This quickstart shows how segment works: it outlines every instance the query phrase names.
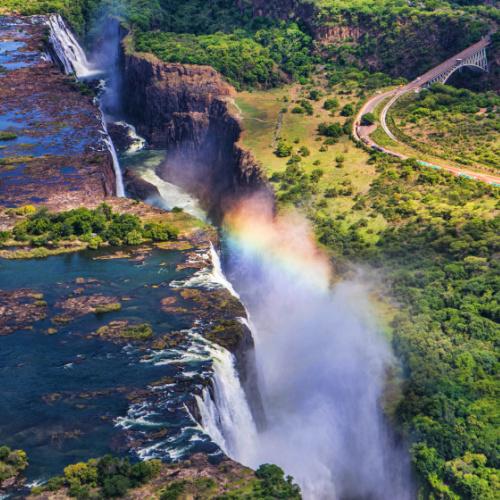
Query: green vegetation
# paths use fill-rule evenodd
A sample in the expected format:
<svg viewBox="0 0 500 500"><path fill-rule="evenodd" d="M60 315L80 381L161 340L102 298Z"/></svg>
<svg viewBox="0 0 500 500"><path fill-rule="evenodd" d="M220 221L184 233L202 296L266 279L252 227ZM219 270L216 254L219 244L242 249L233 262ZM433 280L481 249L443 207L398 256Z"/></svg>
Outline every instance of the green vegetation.
<svg viewBox="0 0 500 500"><path fill-rule="evenodd" d="M136 49L145 52L151 52L166 61L194 64L211 65L225 76L235 87L273 87L285 81L284 72L294 78L298 78L308 75L312 68L312 60L309 54L311 39L294 24L281 23L275 26L254 31L237 30L232 33L217 32L212 34L198 35L190 33L150 32L138 33L135 38Z"/></svg>
<svg viewBox="0 0 500 500"><path fill-rule="evenodd" d="M422 498L494 498L498 479L498 454L496 450L496 359L495 344L498 334L498 263L496 258L500 220L496 215L499 189L422 166L414 161L402 161L354 147L343 132L349 119L330 112L327 101L336 99L335 111L350 103L355 110L367 84L363 72L335 72L345 80L328 79L322 85L319 79L313 83L322 89L325 97L312 102L314 115L304 121L304 115L284 114L280 132L281 140L292 147L289 157L277 157L270 146L283 101L294 105L309 94L312 86L294 86L282 91L241 93L237 101L244 114L245 131L243 141L263 164L276 191L280 209L293 204L310 218L321 245L332 253L341 268L343 261L356 262L376 268L384 278L376 288L401 305L398 310L387 304L380 304L386 316L394 348L403 365L402 398L390 402L391 415L410 442L413 461L420 478ZM342 134L330 145L317 138L335 123L333 130ZM299 154L303 145L311 151L307 158Z"/></svg>
<svg viewBox="0 0 500 500"><path fill-rule="evenodd" d="M185 469L190 467L190 463L175 465L162 464L159 460L153 460L131 464L127 458L118 458L108 455L98 459L93 459L67 466L64 470L64 475L51 478L44 486L32 488L32 495L40 495L48 493L58 494L64 489L70 497L81 499L122 498L126 495L140 495L145 498L158 498L162 500L177 500L190 498L209 499L243 499L250 498L258 500L284 499L291 500L301 500L300 490L290 476L285 477L283 470L275 465L267 464L262 465L254 472L241 466L223 463L213 470L214 477L205 477L206 470L193 469L193 474L182 474L182 479L171 480L179 475L170 470L177 467L179 472L189 472ZM129 491L140 487L144 488L135 492ZM166 478L162 472L168 472Z"/></svg>
<svg viewBox="0 0 500 500"><path fill-rule="evenodd" d="M151 325L147 323L142 324L134 325L129 326L121 332L121 337L133 340L145 340L151 338L153 335L153 331Z"/></svg>
<svg viewBox="0 0 500 500"><path fill-rule="evenodd" d="M99 459L92 459L87 462L82 462L67 466L64 470L64 475L50 479L45 486L32 488L32 494L37 495L47 492L52 492L67 487L69 496L81 499L86 498L116 498L123 497L129 489L143 485L158 475L161 467L161 462L157 460L144 461L133 464L126 458L116 458L109 455Z"/></svg>
<svg viewBox="0 0 500 500"><path fill-rule="evenodd" d="M372 113L365 113L361 118L361 124L365 126L373 125L376 122L376 118L374 114Z"/></svg>
<svg viewBox="0 0 500 500"><path fill-rule="evenodd" d="M498 309L495 294L499 287L497 252L500 218L492 218L489 211L497 195L491 187L421 167L416 162L377 158L376 162L378 174L366 194L354 193L354 210L362 212L363 218L347 223L345 216L335 218L321 210L312 215L319 241L339 255L369 263L381 269L386 276L392 294L402 306L392 321L394 349L403 363L405 374L404 394L396 411L396 417L414 444L412 450L414 463L425 484L425 490L438 496L447 490L450 498L495 498L497 475L495 381L496 365L495 342L498 337ZM370 218L382 216L388 226L374 237L366 229Z"/></svg>
<svg viewBox="0 0 500 500"><path fill-rule="evenodd" d="M146 241L167 241L177 239L178 231L174 226L164 222L154 222L143 224L137 215L113 213L112 208L105 204L101 204L97 209L80 208L58 213L52 213L44 208L40 208L33 213L29 213L25 220L16 224L12 231L1 237L4 242L10 238L18 242L29 244L33 247L57 247L66 241L81 242L86 244L89 249L96 249L106 244L114 246L125 245L136 245Z"/></svg>
<svg viewBox="0 0 500 500"><path fill-rule="evenodd" d="M390 113L392 127L400 140L425 153L431 153L463 165L474 165L500 169L500 97L495 93L475 93L465 89L458 89L446 85L436 84L431 89L422 91L418 94L410 94L399 100Z"/></svg>
<svg viewBox="0 0 500 500"><path fill-rule="evenodd" d="M4 141L15 140L17 137L18 136L14 133L2 131L0 131L0 141Z"/></svg>
<svg viewBox="0 0 500 500"><path fill-rule="evenodd" d="M97 306L94 310L95 314L104 314L109 312L113 312L120 311L122 307L120 302L116 302L104 305Z"/></svg>
<svg viewBox="0 0 500 500"><path fill-rule="evenodd" d="M249 498L257 500L269 500L278 499L301 500L300 488L293 482L293 478L289 476L285 478L283 470L276 465L264 464L259 467L254 476L245 481L240 480L234 484L230 483L224 486L225 494L217 495L218 487L217 482L210 478L197 479L193 481L187 480L173 481L164 488L160 495L160 500L178 500L190 498L211 499L244 499Z"/></svg>
<svg viewBox="0 0 500 500"><path fill-rule="evenodd" d="M260 85L266 87L274 86L280 82L281 77L275 64L268 51L254 40L248 37L229 34L199 35L149 32L137 36L136 49L140 51L152 52L165 61L195 64L211 65L227 77L230 82L235 85L252 86Z"/></svg>
<svg viewBox="0 0 500 500"><path fill-rule="evenodd" d="M402 0L314 0L317 10L311 22L315 25L345 26L351 29L343 36L339 36L324 47L324 52L342 64L354 64L374 70L386 72L396 77L401 76L413 78L475 42L489 31L489 23L491 18L498 20L498 10L492 7L476 5L484 2L455 2L443 0L424 0L420 2L409 2ZM309 3L307 0L300 3Z"/></svg>
<svg viewBox="0 0 500 500"><path fill-rule="evenodd" d="M99 328L96 333L100 337L112 339L127 340L143 341L151 339L153 336L153 331L152 326L148 323L134 324L130 325L127 321L116 320L118 321L113 321L106 325Z"/></svg>
<svg viewBox="0 0 500 500"><path fill-rule="evenodd" d="M28 461L26 453L22 450L12 450L6 446L0 446L0 484L5 481L18 476L28 467Z"/></svg>
<svg viewBox="0 0 500 500"><path fill-rule="evenodd" d="M297 485L293 483L293 478L290 476L284 477L284 471L278 466L271 464L263 464L256 470L256 475L260 482L254 490L254 494L251 498L264 499L277 498L275 499L300 500L301 498L300 489Z"/></svg>

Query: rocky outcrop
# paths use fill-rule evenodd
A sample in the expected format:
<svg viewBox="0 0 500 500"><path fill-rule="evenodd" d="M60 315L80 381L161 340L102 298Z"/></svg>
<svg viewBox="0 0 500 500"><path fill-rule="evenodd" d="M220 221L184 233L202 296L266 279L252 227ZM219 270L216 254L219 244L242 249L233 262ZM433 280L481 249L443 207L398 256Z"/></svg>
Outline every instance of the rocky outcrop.
<svg viewBox="0 0 500 500"><path fill-rule="evenodd" d="M111 156L103 140L103 129L99 110L95 105L90 91L62 73L44 52L47 30L42 18L0 18L0 52L3 47L6 51L0 71L0 112L5 118L0 125L0 132L9 133L9 140L3 140L0 134L0 206L9 207L32 204L42 204L53 209L73 208L95 200L103 200L115 193L115 178Z"/></svg>
<svg viewBox="0 0 500 500"><path fill-rule="evenodd" d="M269 190L259 164L250 153L242 149L238 142L241 132L241 127L236 114L231 111L231 101L233 90L216 71L209 67L166 63L149 54L137 54L126 48L131 42L125 39L123 58L123 79L124 103L127 113L136 125L139 133L154 147L168 149L167 160L157 171L164 179L179 185L196 194L210 214L217 219L234 200L259 189Z"/></svg>

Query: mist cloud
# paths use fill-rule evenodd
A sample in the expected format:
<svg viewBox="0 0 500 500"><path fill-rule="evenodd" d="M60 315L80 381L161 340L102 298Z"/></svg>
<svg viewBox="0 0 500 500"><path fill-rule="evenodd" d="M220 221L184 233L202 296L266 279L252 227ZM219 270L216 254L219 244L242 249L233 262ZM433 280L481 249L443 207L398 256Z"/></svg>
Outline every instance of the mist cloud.
<svg viewBox="0 0 500 500"><path fill-rule="evenodd" d="M408 460L404 451L396 446L381 412L380 405L387 368L394 362L387 342L377 329L366 289L361 282L348 281L330 287L331 272L326 257L316 248L308 224L295 214L274 218L271 209L257 198L244 201L226 217L228 232L228 267L231 280L241 295L249 311L256 343L256 355L267 424L256 438L249 465L256 466L264 462L278 463L301 484L306 498L321 499L405 499L411 497Z"/></svg>

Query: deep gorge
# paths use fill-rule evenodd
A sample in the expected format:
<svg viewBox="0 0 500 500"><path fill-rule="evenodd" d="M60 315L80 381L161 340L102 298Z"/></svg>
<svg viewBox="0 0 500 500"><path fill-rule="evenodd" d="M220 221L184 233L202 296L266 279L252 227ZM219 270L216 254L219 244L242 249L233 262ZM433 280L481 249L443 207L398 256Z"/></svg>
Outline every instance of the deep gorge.
<svg viewBox="0 0 500 500"><path fill-rule="evenodd" d="M215 220L224 223L223 246L227 271L248 309L256 345L255 359L251 350L251 366L241 362L241 355L237 355L237 368L245 389L246 401L228 367L216 362L214 385L199 401L202 425L226 454L255 468L262 462L271 460L281 465L298 479L307 498L385 498L412 498L412 487L406 454L385 422L378 403L384 386L384 372L393 361L388 347L378 335L371 319L349 308L349 301L364 303L363 309L369 309L362 283L348 282L329 291L329 265L317 251L304 220L275 220L274 197L256 161L237 143L242 130L231 104L231 89L212 68L164 63L150 55L134 54L125 39L122 59L124 109L152 147L167 148L167 161L156 170L163 178L180 185L197 196ZM251 241L252 227L264 237L263 247L254 252ZM280 262L279 254L289 254L297 269L292 272ZM295 372L287 382L275 370L282 369L284 375L289 362ZM301 458L305 451L311 464L304 469ZM346 328L352 341L341 340ZM314 369L307 358L316 354ZM338 389L334 380L346 378ZM315 376L306 374L309 369L319 370ZM289 309L296 312L292 319L287 317ZM312 289L307 276L311 276L316 291ZM344 365L344 355L351 366ZM313 410L314 400L320 407ZM351 457L339 461L347 453ZM351 474L355 467L359 476Z"/></svg>

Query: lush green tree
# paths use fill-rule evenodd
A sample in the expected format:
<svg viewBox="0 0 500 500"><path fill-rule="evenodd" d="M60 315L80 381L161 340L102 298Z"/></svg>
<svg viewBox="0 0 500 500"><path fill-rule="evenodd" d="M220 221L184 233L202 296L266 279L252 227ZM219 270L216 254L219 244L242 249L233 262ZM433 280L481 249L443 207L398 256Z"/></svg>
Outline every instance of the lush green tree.
<svg viewBox="0 0 500 500"><path fill-rule="evenodd" d="M374 114L370 112L371 113L365 113L361 118L361 124L365 126L369 126L374 124L376 122L376 118Z"/></svg>

